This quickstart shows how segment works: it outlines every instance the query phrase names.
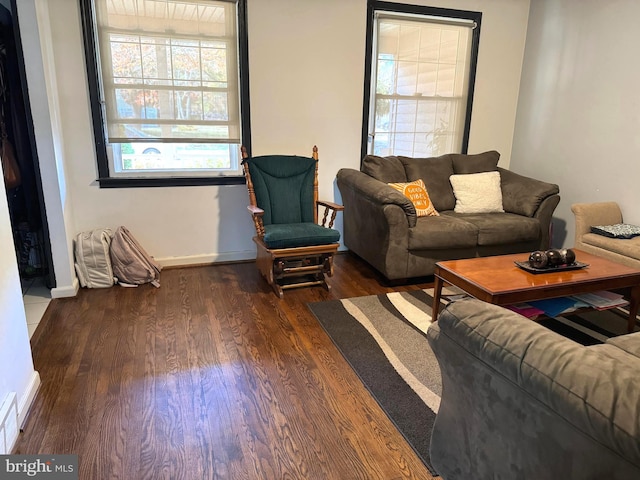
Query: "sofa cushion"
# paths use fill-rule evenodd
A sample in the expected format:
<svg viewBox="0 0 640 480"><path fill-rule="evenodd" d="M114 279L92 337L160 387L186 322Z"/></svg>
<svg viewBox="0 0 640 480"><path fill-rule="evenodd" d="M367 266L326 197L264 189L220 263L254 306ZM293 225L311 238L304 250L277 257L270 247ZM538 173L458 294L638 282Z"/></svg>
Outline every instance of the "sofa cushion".
<svg viewBox="0 0 640 480"><path fill-rule="evenodd" d="M483 173L471 174L452 175L450 178L456 200L454 211L457 213L487 213L504 212L502 201L502 193L500 183L500 174L497 172L481 172Z"/></svg>
<svg viewBox="0 0 640 480"><path fill-rule="evenodd" d="M640 332L609 338L606 342L607 345L611 345L616 347L627 354L640 359Z"/></svg>
<svg viewBox="0 0 640 480"><path fill-rule="evenodd" d="M478 235L478 227L455 216L449 215L441 215L437 217L434 216L418 218L416 226L409 229L408 247L409 251L426 250L450 249L459 248L472 248L477 245Z"/></svg>
<svg viewBox="0 0 640 480"><path fill-rule="evenodd" d="M403 165L406 173L407 181L411 181L422 179L426 186L434 206L438 211L451 210L455 207L455 199L451 185L449 181L449 177L454 174L452 164L451 155L447 154L439 157L425 158L414 158L399 156L398 158Z"/></svg>
<svg viewBox="0 0 640 480"><path fill-rule="evenodd" d="M520 175L508 170L498 167L501 177L501 184L503 205L504 211L532 217L544 199L552 195L560 193L558 185L544 182Z"/></svg>
<svg viewBox="0 0 640 480"><path fill-rule="evenodd" d="M454 174L469 174L493 171L497 170L497 165L500 158L499 152L495 151L489 151L479 154L450 154L452 159Z"/></svg>
<svg viewBox="0 0 640 480"><path fill-rule="evenodd" d="M507 213L460 214L449 211L447 212L441 212L443 216L453 216L458 219L473 225L477 228L478 232L477 244L481 246L498 245L528 242L537 240L540 236L540 225L537 219L526 217L519 215Z"/></svg>
<svg viewBox="0 0 640 480"><path fill-rule="evenodd" d="M412 182L402 183L389 183L388 185L398 191L411 200L416 210L417 217L426 216L438 216L439 214L432 204L424 183L421 179Z"/></svg>
<svg viewBox="0 0 640 480"><path fill-rule="evenodd" d="M317 161L312 158L289 155L266 155L247 159L254 190L257 206L264 210L262 218L264 224L288 224L314 221L314 179L317 166Z"/></svg>
<svg viewBox="0 0 640 480"><path fill-rule="evenodd" d="M404 166L396 156L381 157L372 155L367 155L363 160L361 170L364 173L376 179L385 183L393 183L406 182L407 180Z"/></svg>
<svg viewBox="0 0 640 480"><path fill-rule="evenodd" d="M600 248L628 257L640 260L640 237L635 237L631 239L615 239L592 233L587 233L582 236L582 242L585 244Z"/></svg>
<svg viewBox="0 0 640 480"><path fill-rule="evenodd" d="M326 228L311 222L306 223L265 225L265 233L263 241L268 248L292 248L305 246L326 245L338 242L340 238L340 232L334 229Z"/></svg>

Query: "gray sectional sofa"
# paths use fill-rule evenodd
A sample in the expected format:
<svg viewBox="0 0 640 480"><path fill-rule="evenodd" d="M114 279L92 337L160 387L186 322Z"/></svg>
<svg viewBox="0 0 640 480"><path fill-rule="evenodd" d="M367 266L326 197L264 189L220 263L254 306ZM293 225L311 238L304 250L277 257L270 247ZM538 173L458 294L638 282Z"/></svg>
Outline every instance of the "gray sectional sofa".
<svg viewBox="0 0 640 480"><path fill-rule="evenodd" d="M431 438L430 454L433 466L444 480L535 479L585 480L589 479L630 480L640 479L640 332L614 337L603 344L586 347L567 339L524 317L504 308L469 298L451 303L439 314L437 322L431 325L427 333L428 340L439 362L442 378L442 397Z"/></svg>
<svg viewBox="0 0 640 480"><path fill-rule="evenodd" d="M348 249L371 264L389 280L401 280L433 274L435 263L442 260L525 252L548 248L551 217L560 199L557 185L522 176L497 166L500 153L492 151L474 155L450 154L432 158L387 157L365 156L360 170L344 168L337 173L337 185L341 193L344 209L344 243ZM504 213L455 213L456 200L449 176L486 172L499 171ZM432 204L441 215L418 217L413 202L387 184L418 180L423 179Z"/></svg>

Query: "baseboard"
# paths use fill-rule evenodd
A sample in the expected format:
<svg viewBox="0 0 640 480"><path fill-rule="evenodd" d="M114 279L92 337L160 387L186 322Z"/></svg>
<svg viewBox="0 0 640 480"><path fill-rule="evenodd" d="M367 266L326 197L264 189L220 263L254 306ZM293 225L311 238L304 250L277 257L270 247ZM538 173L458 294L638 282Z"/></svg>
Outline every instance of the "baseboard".
<svg viewBox="0 0 640 480"><path fill-rule="evenodd" d="M19 435L18 412L16 392L10 392L6 394L5 398L0 400L0 455L6 455L11 453L14 447Z"/></svg>
<svg viewBox="0 0 640 480"><path fill-rule="evenodd" d="M228 252L217 254L209 254L185 256L173 257L162 257L154 259L163 267L176 267L189 266L210 265L218 263L227 263L247 261L254 261L256 258L256 250L248 251ZM344 253L348 252L347 248L341 245L337 252Z"/></svg>
<svg viewBox="0 0 640 480"><path fill-rule="evenodd" d="M26 394L19 400L18 405L18 423L22 429L22 427L31 406L34 400L41 383L40 377L38 372L34 371L31 376L31 377Z"/></svg>
<svg viewBox="0 0 640 480"><path fill-rule="evenodd" d="M217 254L196 255L186 256L172 257L154 258L161 266L166 267L204 265L208 265L218 263L223 263L239 261L255 260L256 256L256 250L249 251L232 252Z"/></svg>
<svg viewBox="0 0 640 480"><path fill-rule="evenodd" d="M73 297L77 295L79 288L79 283L77 278L74 278L72 285L70 285L59 287L54 287L51 291L51 298L60 298Z"/></svg>

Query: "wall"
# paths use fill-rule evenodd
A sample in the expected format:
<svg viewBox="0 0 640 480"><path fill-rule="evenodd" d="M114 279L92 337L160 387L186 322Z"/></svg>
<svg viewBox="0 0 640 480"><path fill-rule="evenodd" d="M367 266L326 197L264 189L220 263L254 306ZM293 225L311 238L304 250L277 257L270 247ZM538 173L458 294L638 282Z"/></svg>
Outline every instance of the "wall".
<svg viewBox="0 0 640 480"><path fill-rule="evenodd" d="M359 168L366 25L366 0L248 0L250 87L253 155L275 152L298 154L310 152L313 145L318 145L320 156L320 197L340 202L334 176L341 167ZM253 227L246 209L247 195L245 186L223 186L123 189L99 189L95 182L96 170L78 4L78 0L55 0L56 9L49 9L49 33L41 26L39 35L49 35L54 57L66 184L73 206L67 239L69 246L73 233L102 226L126 225L151 254L167 265L254 258ZM502 153L501 165L509 165L529 4L529 0L441 0L429 2L422 0L417 3L484 12L469 150L473 153L495 148ZM49 218L51 222L63 222L62 218ZM336 227L342 226L339 216Z"/></svg>
<svg viewBox="0 0 640 480"><path fill-rule="evenodd" d="M517 171L556 183L560 186L561 201L554 218L554 245L570 247L574 241L574 219L570 208L572 203L614 200L621 205L625 221L640 225L640 191L637 187L637 180L640 176L640 99L637 94L640 65L636 60L640 34L635 21L640 17L640 3L634 0L620 0L612 2L573 0L532 0L511 165Z"/></svg>
<svg viewBox="0 0 640 480"><path fill-rule="evenodd" d="M40 383L39 373L34 370L26 318L14 244L6 192L4 184L0 181L0 404L10 393L15 392L17 396L18 406L19 424L23 421L34 398ZM17 438L7 438L7 447L11 446ZM6 8L10 9L8 2L1 1Z"/></svg>
<svg viewBox="0 0 640 480"><path fill-rule="evenodd" d="M21 421L26 414L40 382L38 373L34 370L30 346L17 262L14 247L6 193L4 184L0 182L0 405L9 393L16 391ZM10 444L16 439L8 439Z"/></svg>
<svg viewBox="0 0 640 480"><path fill-rule="evenodd" d="M67 184L66 170L73 167L65 162L64 134L61 123L55 58L52 50L49 17L49 5L47 0L21 0L18 4L18 16L32 116L36 140L36 145L51 246L56 282L56 286L51 293L53 298L76 295L78 285L73 266L72 240L75 230L70 188Z"/></svg>

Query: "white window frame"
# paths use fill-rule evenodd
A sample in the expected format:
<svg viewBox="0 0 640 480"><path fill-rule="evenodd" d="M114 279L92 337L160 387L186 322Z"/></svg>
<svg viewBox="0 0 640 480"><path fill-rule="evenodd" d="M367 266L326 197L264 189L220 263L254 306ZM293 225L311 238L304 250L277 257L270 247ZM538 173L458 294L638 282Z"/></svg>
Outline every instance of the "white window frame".
<svg viewBox="0 0 640 480"><path fill-rule="evenodd" d="M215 41L228 46L222 50L233 54L233 58L227 58L227 75L224 84L215 84L201 73L195 81L178 78L171 72L169 82L162 80L155 85L150 77L125 80L141 90L147 85L149 91L163 88L173 98L168 105L177 110L176 91L189 89L197 95L230 92L226 97L226 118L206 119L206 112L201 111L201 118L178 118L176 110L165 116L144 118L144 113L139 112L127 118L120 114L115 92L119 84L102 75L103 69L100 60L100 49L110 49L109 35L130 35L133 39L130 44L136 45L134 36L140 38L150 32L144 30L144 17L137 27L121 28L114 32L112 28L99 26L96 4L105 0L79 0L82 12L89 83L98 168L98 181L101 187L127 187L167 185L236 184L244 182L239 152L241 144L250 149L246 15L246 0L167 0L167 8L184 8L187 3L209 7L209 2L223 6L226 13L232 10L234 18L229 20L235 22L235 34L233 38L204 36L195 31L192 38L197 44L196 49L204 48L198 40ZM199 160L204 157L202 151L213 150L213 155L230 162L229 168L209 168L205 167L183 168L175 161L170 163L174 153ZM227 138L206 134L190 138L181 133L175 134L175 125L193 125L195 130L221 124L231 135ZM163 129L156 135L136 137L144 128L129 137L126 133L133 129L117 128L117 124L137 124L143 127L150 125ZM155 37L170 39L189 38L190 33L185 31L165 36L156 32ZM131 159L148 160L138 167L124 168L124 157ZM138 154L141 150L160 152L146 157ZM144 163L150 164L167 163L160 168L145 167ZM128 155L121 155L123 145ZM132 6L145 6L143 1ZM171 56L170 47L164 47ZM185 143L195 148L187 149Z"/></svg>
<svg viewBox="0 0 640 480"><path fill-rule="evenodd" d="M466 153L468 144L480 29L481 13L392 3L368 0L368 22L367 55L365 67L365 93L363 115L362 156L371 155L435 156L446 153ZM394 91L381 93L377 91L378 40L378 30L380 23L386 21L387 24L411 22L417 25L452 25L452 28L461 29L468 28L472 30L467 52L464 80L465 86L456 84L455 88L456 94L446 96L435 94L425 95L421 93L399 92L397 86L399 58L389 57L389 63L394 65ZM445 107L451 109L452 126L448 124L443 131L429 130L422 131L425 126L417 127L420 120L417 113L419 109L436 109ZM398 115L400 108L413 109L412 115L416 115L415 125L403 125L404 131L398 131L395 121L402 115ZM376 106L385 101L390 113L385 113L386 119L391 119L386 124L386 129L376 124ZM400 140L404 136L411 141L402 146Z"/></svg>

